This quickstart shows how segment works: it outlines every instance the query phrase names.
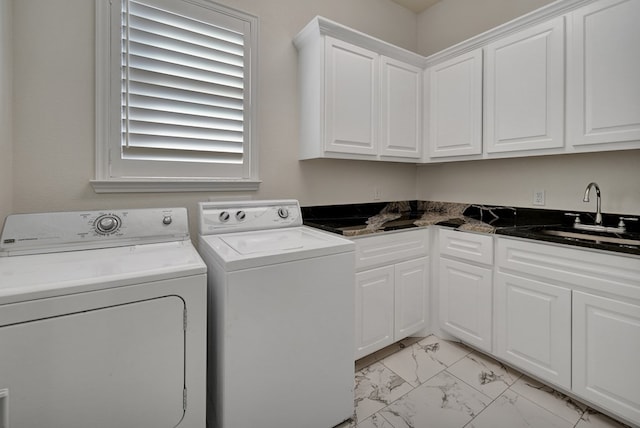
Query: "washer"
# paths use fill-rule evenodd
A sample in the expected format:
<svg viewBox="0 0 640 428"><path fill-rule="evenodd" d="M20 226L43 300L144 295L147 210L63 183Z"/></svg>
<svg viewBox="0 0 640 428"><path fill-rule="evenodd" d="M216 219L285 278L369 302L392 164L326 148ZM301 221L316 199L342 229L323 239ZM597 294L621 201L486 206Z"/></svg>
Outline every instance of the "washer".
<svg viewBox="0 0 640 428"><path fill-rule="evenodd" d="M206 420L206 266L189 240L187 212L184 208L24 214L8 216L0 240L0 408L0 427L94 428L135 427L203 428Z"/></svg>
<svg viewBox="0 0 640 428"><path fill-rule="evenodd" d="M199 204L200 252L208 268L209 306L208 416L212 426L223 428L278 428L289 427L330 428L352 417L354 410L354 298L355 259L353 242L303 225L299 203L293 199L279 201L207 202Z"/></svg>

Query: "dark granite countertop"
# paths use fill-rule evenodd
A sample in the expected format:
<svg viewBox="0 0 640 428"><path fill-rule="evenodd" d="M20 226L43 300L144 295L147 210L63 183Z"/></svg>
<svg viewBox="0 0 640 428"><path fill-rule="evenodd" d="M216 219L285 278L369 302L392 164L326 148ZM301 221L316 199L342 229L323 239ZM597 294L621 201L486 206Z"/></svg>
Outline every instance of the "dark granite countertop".
<svg viewBox="0 0 640 428"><path fill-rule="evenodd" d="M544 229L575 231L572 227L573 218L566 216L564 211L513 207L426 201L401 201L390 202L306 207L302 207L303 220L306 225L350 237L435 225L451 227L459 230L502 235L635 255L640 255L640 246L625 238L640 239L640 222L628 222L628 233L618 234L619 242L608 242L591 239L583 239L578 235L570 237L545 234ZM615 226L620 215L614 214L603 214L604 224ZM593 223L593 213L579 212L584 224Z"/></svg>
<svg viewBox="0 0 640 428"><path fill-rule="evenodd" d="M640 242L640 233L629 232L623 233L606 233L590 232L587 234L570 226L562 225L547 225L543 226L524 226L500 228L495 232L502 235L536 240L574 246L610 251L635 255L640 255L640 246L633 241ZM597 237L601 238L599 241Z"/></svg>
<svg viewBox="0 0 640 428"><path fill-rule="evenodd" d="M453 227L463 230L471 230L492 234L495 230L495 226L482 221L482 214L479 210L468 204L415 201L398 202L310 207L302 207L304 224L350 237L359 236L388 231L438 225ZM493 221L500 218L496 216L490 216ZM507 220L508 225L514 225L511 221ZM503 216L502 221L509 216Z"/></svg>

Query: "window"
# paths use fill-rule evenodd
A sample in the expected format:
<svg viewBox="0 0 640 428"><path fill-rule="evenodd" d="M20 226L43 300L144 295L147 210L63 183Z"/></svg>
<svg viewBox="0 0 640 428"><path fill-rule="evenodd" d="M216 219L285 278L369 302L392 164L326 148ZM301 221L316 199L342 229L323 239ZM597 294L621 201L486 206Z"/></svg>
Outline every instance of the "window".
<svg viewBox="0 0 640 428"><path fill-rule="evenodd" d="M257 34L257 18L204 0L96 0L96 180L91 181L96 192L230 190L256 190L259 183L257 177L255 131L255 82Z"/></svg>

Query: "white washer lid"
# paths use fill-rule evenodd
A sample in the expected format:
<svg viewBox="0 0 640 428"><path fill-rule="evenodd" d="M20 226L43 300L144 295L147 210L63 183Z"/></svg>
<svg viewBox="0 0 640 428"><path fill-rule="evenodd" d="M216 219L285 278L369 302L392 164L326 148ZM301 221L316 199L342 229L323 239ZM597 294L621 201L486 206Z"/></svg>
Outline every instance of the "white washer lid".
<svg viewBox="0 0 640 428"><path fill-rule="evenodd" d="M227 236L221 236L222 240L233 249L242 255L246 255L277 251L290 251L315 245L315 241L318 237L312 237L302 229L297 228L293 229L284 229L278 230L276 234L272 231L258 231L253 233Z"/></svg>
<svg viewBox="0 0 640 428"><path fill-rule="evenodd" d="M335 235L304 226L288 228L200 236L200 250L204 257L212 257L228 271L236 270L292 261L302 259L354 251L355 246L353 242Z"/></svg>
<svg viewBox="0 0 640 428"><path fill-rule="evenodd" d="M206 273L206 266L189 240L172 242L100 249L7 257L0 257L0 305L5 304L84 292Z"/></svg>

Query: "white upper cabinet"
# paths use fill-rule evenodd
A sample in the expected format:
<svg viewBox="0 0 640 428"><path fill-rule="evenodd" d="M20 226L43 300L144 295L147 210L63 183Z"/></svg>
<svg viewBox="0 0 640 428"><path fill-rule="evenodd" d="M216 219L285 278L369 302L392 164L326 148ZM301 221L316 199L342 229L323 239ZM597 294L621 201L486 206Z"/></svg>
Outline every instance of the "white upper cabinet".
<svg viewBox="0 0 640 428"><path fill-rule="evenodd" d="M640 0L601 0L572 12L572 28L568 61L568 104L569 110L568 138L573 147L598 144L612 144L640 140L640 24Z"/></svg>
<svg viewBox="0 0 640 428"><path fill-rule="evenodd" d="M426 74L428 81L427 99L428 105L428 112L426 116L427 128L427 143L430 158L436 158L454 156L477 155L482 154L482 49L477 49L433 66L429 68Z"/></svg>
<svg viewBox="0 0 640 428"><path fill-rule="evenodd" d="M552 3L427 58L317 16L294 38L298 50L300 109L300 159L333 158L423 163L602 151L640 148L640 24L640 0L565 0Z"/></svg>
<svg viewBox="0 0 640 428"><path fill-rule="evenodd" d="M328 152L335 152L356 154L377 155L378 113L379 105L378 98L379 76L379 55L371 51L330 37L325 37L325 67L326 72L325 83L325 133L324 150Z"/></svg>
<svg viewBox="0 0 640 428"><path fill-rule="evenodd" d="M381 87L380 144L380 155L385 156L411 158L416 159L420 158L422 142L421 134L422 114L422 69L394 59L381 56L381 74L382 78Z"/></svg>
<svg viewBox="0 0 640 428"><path fill-rule="evenodd" d="M300 159L331 158L419 162L422 155L422 77L424 65L424 57L355 31L321 17L316 17L293 39L298 51L300 107Z"/></svg>
<svg viewBox="0 0 640 428"><path fill-rule="evenodd" d="M484 141L487 153L495 153L560 148L564 147L564 17L558 17L490 43L486 48L485 95L484 99L485 127Z"/></svg>

